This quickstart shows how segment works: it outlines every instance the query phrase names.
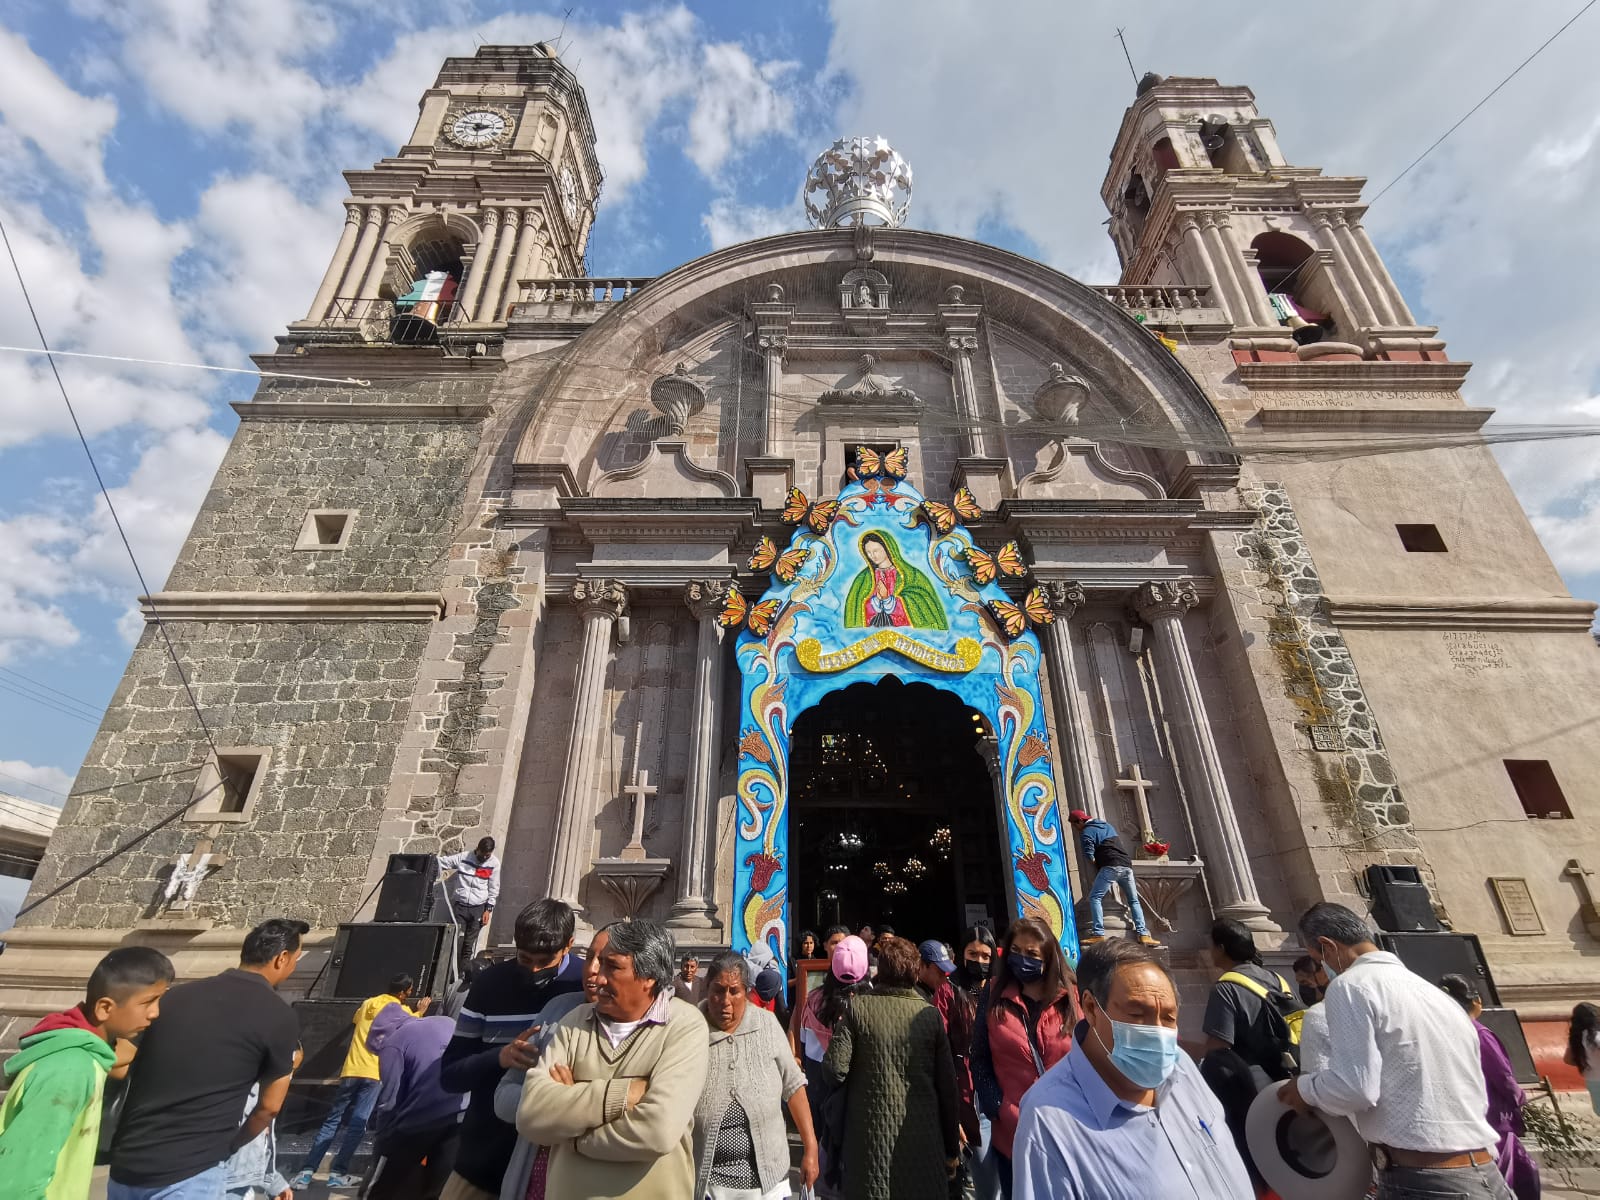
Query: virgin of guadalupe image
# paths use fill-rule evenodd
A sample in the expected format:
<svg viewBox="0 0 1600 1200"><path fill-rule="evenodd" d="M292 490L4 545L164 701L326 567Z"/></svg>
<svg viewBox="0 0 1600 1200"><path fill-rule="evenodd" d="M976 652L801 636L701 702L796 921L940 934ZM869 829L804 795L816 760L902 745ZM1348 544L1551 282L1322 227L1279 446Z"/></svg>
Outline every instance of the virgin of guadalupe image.
<svg viewBox="0 0 1600 1200"><path fill-rule="evenodd" d="M868 565L854 579L847 597L844 623L847 628L876 627L906 627L943 630L947 628L944 610L928 577L904 560L895 541L877 532L867 532L860 538L858 546Z"/></svg>

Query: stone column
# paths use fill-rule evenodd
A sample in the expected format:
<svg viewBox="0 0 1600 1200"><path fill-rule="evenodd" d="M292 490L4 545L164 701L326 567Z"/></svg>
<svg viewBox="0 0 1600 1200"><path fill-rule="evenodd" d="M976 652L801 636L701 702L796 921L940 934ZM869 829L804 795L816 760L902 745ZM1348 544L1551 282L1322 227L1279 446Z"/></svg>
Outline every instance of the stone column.
<svg viewBox="0 0 1600 1200"><path fill-rule="evenodd" d="M1182 625L1182 615L1197 604L1198 596L1191 580L1145 583L1134 593L1133 604L1140 618L1153 627L1155 644L1151 651L1187 791L1194 805L1193 821L1205 860L1216 916L1238 919L1256 931L1277 931L1267 908L1261 903L1204 705Z"/></svg>
<svg viewBox="0 0 1600 1200"><path fill-rule="evenodd" d="M472 263L458 299L468 319L475 322L483 319L479 312L479 299L494 256L499 220L499 209L485 208L481 214L482 232L475 250Z"/></svg>
<svg viewBox="0 0 1600 1200"><path fill-rule="evenodd" d="M964 456L987 457L987 442L980 421L973 368L973 356L979 343L975 334L963 334L948 337L947 342L952 358L956 410L962 424L961 435Z"/></svg>
<svg viewBox="0 0 1600 1200"><path fill-rule="evenodd" d="M377 299L387 266L387 254L388 240L391 233L406 216L406 210L399 206L390 206L385 212L385 217L380 236L359 295L366 299Z"/></svg>
<svg viewBox="0 0 1600 1200"><path fill-rule="evenodd" d="M1325 210L1318 210L1311 213L1320 244L1332 254L1336 276L1351 308L1349 315L1359 327L1370 328L1377 326L1380 322L1358 278L1334 234L1332 214ZM1345 341L1355 341L1355 330L1346 330Z"/></svg>
<svg viewBox="0 0 1600 1200"><path fill-rule="evenodd" d="M1254 319L1247 297L1241 290L1237 274L1232 270L1229 251L1216 224L1216 216L1212 213L1199 213L1197 218L1201 242L1209 257L1224 304L1235 325L1250 325Z"/></svg>
<svg viewBox="0 0 1600 1200"><path fill-rule="evenodd" d="M517 238L520 216L519 210L507 207L502 213L500 236L496 246L492 264L486 276L478 313L474 314L478 321L496 323L503 319L499 306L499 300L509 268L512 253Z"/></svg>
<svg viewBox="0 0 1600 1200"><path fill-rule="evenodd" d="M1225 309L1229 307L1229 290L1225 287L1221 276L1207 248L1205 238L1201 232L1199 217L1192 213L1186 213L1178 219L1178 229L1180 240L1187 239L1192 234L1191 244L1206 279L1212 290L1211 300L1214 305Z"/></svg>
<svg viewBox="0 0 1600 1200"><path fill-rule="evenodd" d="M1359 221L1347 219L1349 232L1360 250L1370 275L1387 298L1397 323L1403 326L1415 326L1415 319L1365 228Z"/></svg>
<svg viewBox="0 0 1600 1200"><path fill-rule="evenodd" d="M536 241L539 230L536 218L536 210L529 208L520 212L520 231L515 248L510 256L504 277L500 279L498 297L491 310L496 314L496 319L502 319L506 307L516 299L518 291L517 281Z"/></svg>
<svg viewBox="0 0 1600 1200"><path fill-rule="evenodd" d="M787 331L772 330L758 333L757 347L763 356L764 380L764 416L761 454L766 457L778 452L785 422L781 407L782 367L787 348Z"/></svg>
<svg viewBox="0 0 1600 1200"><path fill-rule="evenodd" d="M1069 794L1067 808L1081 807L1095 817L1104 815L1092 765L1093 746L1092 729L1075 683L1074 651L1069 622L1087 598L1079 583L1053 581L1042 584L1047 601L1056 614L1056 620L1046 627L1047 662L1054 710L1057 737L1061 743L1054 757Z"/></svg>
<svg viewBox="0 0 1600 1200"><path fill-rule="evenodd" d="M1257 272L1250 270L1246 264L1241 249L1233 239L1230 215L1225 211L1214 216L1212 229L1223 260L1218 267L1225 265L1235 276L1247 319L1257 326L1276 327L1279 323L1267 298L1265 288Z"/></svg>
<svg viewBox="0 0 1600 1200"><path fill-rule="evenodd" d="M326 317L330 305L337 296L339 287L349 266L362 223L362 211L359 205L346 205L346 221L328 269L317 292L306 317L307 321L318 321Z"/></svg>
<svg viewBox="0 0 1600 1200"><path fill-rule="evenodd" d="M712 579L688 583L684 597L698 624L691 721L690 756L682 823L682 846L678 862L678 893L667 925L681 929L708 929L717 927L707 885L708 842L716 791L720 756L718 742L721 721L722 661L722 627L717 619L729 581Z"/></svg>
<svg viewBox="0 0 1600 1200"><path fill-rule="evenodd" d="M1354 276L1378 323L1392 326L1397 323L1396 317L1363 252L1347 223L1345 213L1335 210L1332 214L1332 232L1350 274Z"/></svg>
<svg viewBox="0 0 1600 1200"><path fill-rule="evenodd" d="M356 249L352 257L344 286L350 299L354 299L365 295L361 286L379 246L384 223L384 208L379 205L371 205L365 209L365 220ZM346 313L347 317L360 316L358 312Z"/></svg>
<svg viewBox="0 0 1600 1200"><path fill-rule="evenodd" d="M593 791L598 760L594 745L604 723L607 668L610 662L614 624L627 612L627 592L620 582L601 579L579 579L570 593L582 616L583 628L567 757L561 791L547 894L568 903L582 916L579 894L581 882L590 868L595 806Z"/></svg>

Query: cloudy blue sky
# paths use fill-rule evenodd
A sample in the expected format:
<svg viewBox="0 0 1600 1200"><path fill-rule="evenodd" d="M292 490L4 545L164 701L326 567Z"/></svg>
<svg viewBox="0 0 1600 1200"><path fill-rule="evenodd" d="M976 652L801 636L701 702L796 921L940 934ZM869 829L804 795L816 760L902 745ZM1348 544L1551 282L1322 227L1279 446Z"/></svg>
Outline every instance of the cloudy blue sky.
<svg viewBox="0 0 1600 1200"><path fill-rule="evenodd" d="M723 244L799 225L798 188L809 160L839 133L884 134L916 169L912 223L1016 248L1093 283L1116 279L1097 189L1132 82L1113 32L1122 23L1139 70L1208 75L1253 87L1291 162L1386 182L1571 14L1581 0L1501 5L1355 2L1333 13L1225 3L1180 7L1024 0L1001 5L953 0L669 6L576 3L571 11L463 0L416 4L353 0L7 0L0 38L0 207L50 338L60 348L242 367L308 305L341 225L342 168L365 166L402 142L441 58L487 43L556 39L588 90L607 179L590 255L595 273L655 274ZM1598 421L1600 184L1600 13L1589 14L1373 210L1368 223L1421 318L1440 327L1454 357L1475 361L1468 399L1516 422ZM137 634L136 585L42 363L0 351L0 790L57 803L65 794ZM198 372L75 362L61 367L151 584L159 588L236 423L227 402L248 396L249 381ZM1519 448L1502 459L1573 591L1600 596L1600 446L1571 442ZM9 268L0 263L0 345L37 345Z"/></svg>

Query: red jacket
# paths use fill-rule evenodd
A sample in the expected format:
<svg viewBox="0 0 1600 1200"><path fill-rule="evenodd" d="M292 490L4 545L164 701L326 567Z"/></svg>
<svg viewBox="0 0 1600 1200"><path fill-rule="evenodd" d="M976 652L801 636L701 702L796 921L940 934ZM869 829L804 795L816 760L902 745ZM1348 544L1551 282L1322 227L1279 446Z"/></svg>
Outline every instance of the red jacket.
<svg viewBox="0 0 1600 1200"><path fill-rule="evenodd" d="M992 1143L1006 1158L1011 1156L1022 1096L1042 1074L1072 1050L1072 1035L1079 1016L1070 992L1065 990L1041 1009L1030 1038L1025 1007L1017 982L1008 978L997 995L986 992L974 1032L971 1065L980 1108L994 1122Z"/></svg>

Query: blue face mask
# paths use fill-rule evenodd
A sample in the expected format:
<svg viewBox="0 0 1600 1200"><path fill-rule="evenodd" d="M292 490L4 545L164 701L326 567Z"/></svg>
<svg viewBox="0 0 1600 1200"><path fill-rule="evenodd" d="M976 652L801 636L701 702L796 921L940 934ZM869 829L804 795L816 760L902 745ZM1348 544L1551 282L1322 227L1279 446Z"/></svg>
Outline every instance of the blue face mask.
<svg viewBox="0 0 1600 1200"><path fill-rule="evenodd" d="M1108 1053L1113 1066L1131 1082L1140 1087L1153 1089L1165 1082L1175 1069L1181 1052L1176 1030L1160 1026L1126 1023L1112 1020L1113 1044ZM1104 1048L1104 1041L1095 1030L1095 1035Z"/></svg>
<svg viewBox="0 0 1600 1200"><path fill-rule="evenodd" d="M1024 984L1030 983L1041 979L1044 973L1044 961L1015 954L1006 955L1008 968L1015 979Z"/></svg>

